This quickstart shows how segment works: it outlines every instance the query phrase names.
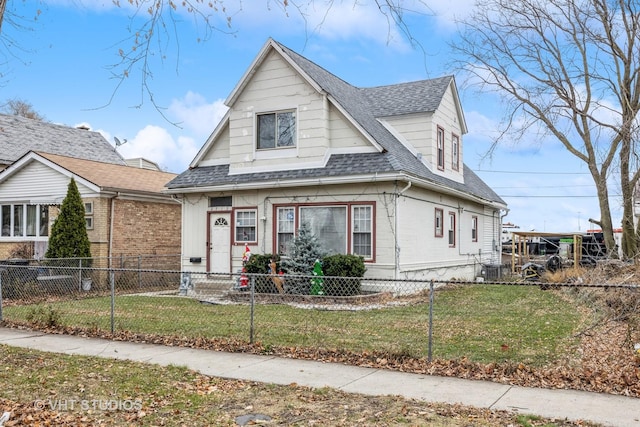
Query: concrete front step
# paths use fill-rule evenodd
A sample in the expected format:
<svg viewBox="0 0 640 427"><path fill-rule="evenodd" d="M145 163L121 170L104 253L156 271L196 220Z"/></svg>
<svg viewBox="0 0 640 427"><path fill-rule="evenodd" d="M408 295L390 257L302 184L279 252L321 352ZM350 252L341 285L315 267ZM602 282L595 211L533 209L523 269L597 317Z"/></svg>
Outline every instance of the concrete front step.
<svg viewBox="0 0 640 427"><path fill-rule="evenodd" d="M206 279L202 280L192 281L193 291L198 294L223 294L233 289L236 284L235 280L227 279L223 279L207 280Z"/></svg>

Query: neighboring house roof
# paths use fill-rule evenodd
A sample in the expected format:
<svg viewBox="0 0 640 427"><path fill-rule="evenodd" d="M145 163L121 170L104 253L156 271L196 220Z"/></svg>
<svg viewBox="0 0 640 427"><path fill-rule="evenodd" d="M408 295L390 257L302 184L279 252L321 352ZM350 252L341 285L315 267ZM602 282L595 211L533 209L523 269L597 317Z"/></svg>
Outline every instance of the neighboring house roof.
<svg viewBox="0 0 640 427"><path fill-rule="evenodd" d="M162 170L158 164L148 159L139 157L140 158L131 158L124 160L128 166L135 167L152 170L156 170L158 171Z"/></svg>
<svg viewBox="0 0 640 427"><path fill-rule="evenodd" d="M124 165L124 159L106 139L99 133L84 129L71 127L25 118L20 116L0 114L0 164L11 164L29 151L41 151L60 155L109 163Z"/></svg>
<svg viewBox="0 0 640 427"><path fill-rule="evenodd" d="M177 176L176 174L139 168L135 167L75 158L42 152L29 152L0 173L0 182L5 180L32 161L39 161L54 167L67 171L69 175L76 175L83 183L92 187L97 191L122 192L133 194L141 194L167 197L166 193L162 194L165 189L165 184Z"/></svg>
<svg viewBox="0 0 640 427"><path fill-rule="evenodd" d="M464 183L457 182L434 173L380 122L379 118L414 113L433 112L438 108L447 89L452 87L456 96L455 83L453 76L371 88L360 88L352 86L316 64L277 42L270 39L228 98L225 104L232 105L253 76L254 70L273 48L317 90L326 93L334 104L339 108L372 140L381 148L379 153L332 154L325 166L321 168L238 174L229 174L229 165L207 166L195 166L184 172L168 184L169 191L174 192L181 189L226 186L244 183L255 183L275 181L280 185L287 181L344 176L370 175L385 173L402 173L440 188L446 188L501 205L507 206L505 202L471 170L465 166L463 171ZM462 110L458 110L462 131L467 132Z"/></svg>
<svg viewBox="0 0 640 427"><path fill-rule="evenodd" d="M38 152L37 154L80 177L94 184L103 190L137 192L152 193L162 193L167 182L176 177L176 174L123 165L119 165L75 158L46 153Z"/></svg>

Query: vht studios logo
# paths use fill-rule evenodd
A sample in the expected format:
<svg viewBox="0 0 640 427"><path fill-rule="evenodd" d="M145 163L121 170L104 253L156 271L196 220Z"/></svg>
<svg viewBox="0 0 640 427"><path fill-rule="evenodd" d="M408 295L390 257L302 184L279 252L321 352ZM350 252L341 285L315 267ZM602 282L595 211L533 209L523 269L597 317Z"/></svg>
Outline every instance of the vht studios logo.
<svg viewBox="0 0 640 427"><path fill-rule="evenodd" d="M64 411L69 411L78 410L87 411L91 410L98 411L138 411L142 409L142 404L140 400L127 400L105 399L57 399L55 400L49 399L39 400L34 401L34 407L39 410Z"/></svg>

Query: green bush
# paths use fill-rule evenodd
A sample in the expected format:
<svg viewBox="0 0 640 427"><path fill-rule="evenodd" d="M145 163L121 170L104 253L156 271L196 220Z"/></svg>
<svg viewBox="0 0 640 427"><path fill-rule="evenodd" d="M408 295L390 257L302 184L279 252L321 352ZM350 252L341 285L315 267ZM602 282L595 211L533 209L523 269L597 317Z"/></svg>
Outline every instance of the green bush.
<svg viewBox="0 0 640 427"><path fill-rule="evenodd" d="M328 278L324 279L324 294L330 296L352 296L361 294L361 282L359 279L363 277L366 270L363 258L356 255L345 255L337 254L324 257L322 260L323 268L323 274L326 276L333 276L337 278Z"/></svg>

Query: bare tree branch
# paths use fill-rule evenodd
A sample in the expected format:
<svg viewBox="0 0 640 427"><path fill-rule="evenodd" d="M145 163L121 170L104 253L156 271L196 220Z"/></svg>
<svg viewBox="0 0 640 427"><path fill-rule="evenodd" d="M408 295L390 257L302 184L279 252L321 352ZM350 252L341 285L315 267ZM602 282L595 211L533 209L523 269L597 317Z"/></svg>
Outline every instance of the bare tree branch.
<svg viewBox="0 0 640 427"><path fill-rule="evenodd" d="M496 144L510 137L520 140L535 130L560 142L568 151L587 165L597 189L601 214L598 224L602 226L608 249L615 248L607 184L607 179L614 172L620 175L624 207L623 228L633 225L631 192L639 176L629 176L631 155L636 138L640 91L639 67L640 53L638 47L640 6L637 0L480 0L473 15L462 23L461 41L451 46L459 55L458 64L470 73L469 82L481 90L490 90L499 93L505 101L505 120ZM634 240L623 249L628 256L635 254L637 244ZM617 160L618 170L611 170Z"/></svg>

